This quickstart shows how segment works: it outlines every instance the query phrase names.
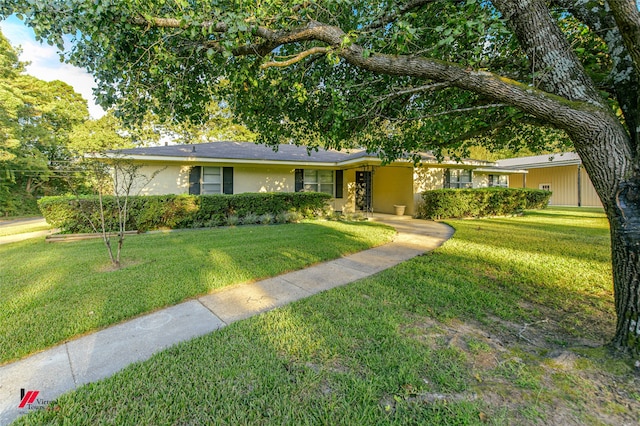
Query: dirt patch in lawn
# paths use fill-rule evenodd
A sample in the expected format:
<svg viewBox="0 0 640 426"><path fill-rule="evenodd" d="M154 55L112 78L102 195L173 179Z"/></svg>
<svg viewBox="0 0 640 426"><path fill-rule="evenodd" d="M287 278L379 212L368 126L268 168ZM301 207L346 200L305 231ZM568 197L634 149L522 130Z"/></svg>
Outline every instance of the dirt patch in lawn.
<svg viewBox="0 0 640 426"><path fill-rule="evenodd" d="M547 424L580 425L588 424L635 425L640 423L640 373L631 359L612 352L604 346L605 342L576 337L568 339L561 318L550 316L528 323L514 323L490 316L484 323L453 321L444 323L425 317L415 318L406 328L405 332L431 346L434 350L453 348L463 353L472 382L465 394L486 405L481 418L488 423L503 423L505 418L520 424ZM461 396L452 394L451 403Z"/></svg>

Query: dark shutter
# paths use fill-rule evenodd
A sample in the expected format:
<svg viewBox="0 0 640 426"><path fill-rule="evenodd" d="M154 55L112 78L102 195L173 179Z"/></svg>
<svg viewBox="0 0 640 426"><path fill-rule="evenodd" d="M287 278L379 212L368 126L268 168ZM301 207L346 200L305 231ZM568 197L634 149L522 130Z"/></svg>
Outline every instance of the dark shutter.
<svg viewBox="0 0 640 426"><path fill-rule="evenodd" d="M191 168L189 175L189 195L200 195L200 188L201 170L201 166L195 166Z"/></svg>
<svg viewBox="0 0 640 426"><path fill-rule="evenodd" d="M444 175L444 188L450 188L451 186L451 173L449 169L446 169Z"/></svg>
<svg viewBox="0 0 640 426"><path fill-rule="evenodd" d="M488 185L489 187L493 187L494 186L496 182L494 182L494 175L489 175L488 178ZM499 180L498 181L499 183Z"/></svg>
<svg viewBox="0 0 640 426"><path fill-rule="evenodd" d="M224 167L223 170L223 193L226 194L233 194L233 167Z"/></svg>
<svg viewBox="0 0 640 426"><path fill-rule="evenodd" d="M295 192L299 192L303 191L304 187L304 170L302 169L295 169Z"/></svg>
<svg viewBox="0 0 640 426"><path fill-rule="evenodd" d="M336 170L335 175L335 198L339 199L343 198L343 170Z"/></svg>

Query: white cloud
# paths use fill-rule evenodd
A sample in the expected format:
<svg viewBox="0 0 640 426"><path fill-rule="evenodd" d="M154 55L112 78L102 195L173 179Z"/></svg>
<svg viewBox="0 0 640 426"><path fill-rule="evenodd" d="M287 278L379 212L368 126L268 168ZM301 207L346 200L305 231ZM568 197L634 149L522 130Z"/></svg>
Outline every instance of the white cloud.
<svg viewBox="0 0 640 426"><path fill-rule="evenodd" d="M30 63L25 70L28 74L45 81L60 80L70 85L88 101L90 115L94 118L99 118L105 114L104 110L95 103L92 90L96 85L92 76L83 69L66 64L60 62L58 52L56 47L36 42L33 31L25 26L22 22L14 18L10 18L0 22L0 28L7 39L16 47L20 46L22 50L19 60Z"/></svg>

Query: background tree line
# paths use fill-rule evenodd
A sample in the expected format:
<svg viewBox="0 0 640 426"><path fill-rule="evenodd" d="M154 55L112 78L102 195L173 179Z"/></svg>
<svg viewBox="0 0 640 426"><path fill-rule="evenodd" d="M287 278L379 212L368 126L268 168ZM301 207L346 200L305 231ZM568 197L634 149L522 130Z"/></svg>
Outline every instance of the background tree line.
<svg viewBox="0 0 640 426"><path fill-rule="evenodd" d="M0 216L30 215L38 213L36 201L43 196L77 193L88 193L92 191L91 180L88 175L92 169L86 167L83 157L86 153L158 143L163 136L174 142L195 143L206 141L232 139L251 141L257 136L232 120L228 110L214 103L208 106L209 119L203 126L186 121L179 123L160 123L158 118L149 116L140 126L125 128L119 118L110 113L98 119L90 119L86 100L69 85L60 81L44 81L25 73L26 64L19 60L19 53L0 32Z"/></svg>

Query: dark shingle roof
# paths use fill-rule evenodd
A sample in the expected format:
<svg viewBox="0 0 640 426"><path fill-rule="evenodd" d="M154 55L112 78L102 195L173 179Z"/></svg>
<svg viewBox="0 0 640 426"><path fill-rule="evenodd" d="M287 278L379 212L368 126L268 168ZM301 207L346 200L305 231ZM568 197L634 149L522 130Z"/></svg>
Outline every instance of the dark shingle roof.
<svg viewBox="0 0 640 426"><path fill-rule="evenodd" d="M249 160L305 162L332 163L369 156L377 157L363 150L343 151L319 149L318 151L308 149L304 146L300 146L283 144L278 146L276 151L273 147L246 142L227 142L217 142L183 145L174 145L127 149L109 152L127 156L182 157L187 158Z"/></svg>
<svg viewBox="0 0 640 426"><path fill-rule="evenodd" d="M109 155L129 157L141 161L147 160L156 161L160 160L177 161L181 158L188 159L189 162L230 162L237 161L258 163L263 162L288 162L302 164L315 163L329 165L343 165L347 163L352 164L358 160L368 163L373 159L376 163L380 160L377 153L370 153L363 149L341 150L309 149L305 146L285 144L278 145L276 150L270 146L248 142L222 141L196 144L159 146L108 151ZM445 159L441 164L449 167L453 166L478 167L495 167L494 163L476 160L465 160L462 164L449 159ZM431 154L424 152L421 156L423 164L439 164L438 160Z"/></svg>

